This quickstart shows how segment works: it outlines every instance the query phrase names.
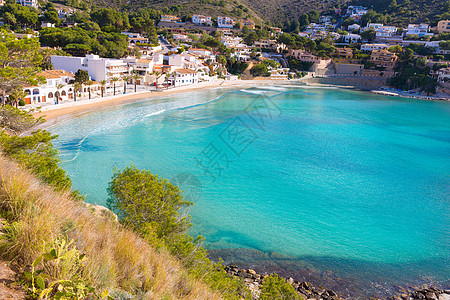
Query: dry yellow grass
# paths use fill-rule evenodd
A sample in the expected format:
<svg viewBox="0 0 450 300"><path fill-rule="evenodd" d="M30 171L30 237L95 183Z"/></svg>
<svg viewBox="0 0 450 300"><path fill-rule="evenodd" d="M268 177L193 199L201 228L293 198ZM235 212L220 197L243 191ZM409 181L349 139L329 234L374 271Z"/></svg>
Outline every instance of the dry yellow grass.
<svg viewBox="0 0 450 300"><path fill-rule="evenodd" d="M48 186L42 183L28 171L3 156L0 156L0 212L13 224L8 231L8 239L1 242L0 247L3 251L2 255L21 265L30 265L43 251L44 247L48 246L58 237L73 239L78 250L86 255L85 267L81 275L99 290L122 290L146 299L222 299L218 292L211 291L206 285L191 278L176 259L167 252L158 252L136 234L110 219L98 216L82 203L73 202L67 195L56 192Z"/></svg>

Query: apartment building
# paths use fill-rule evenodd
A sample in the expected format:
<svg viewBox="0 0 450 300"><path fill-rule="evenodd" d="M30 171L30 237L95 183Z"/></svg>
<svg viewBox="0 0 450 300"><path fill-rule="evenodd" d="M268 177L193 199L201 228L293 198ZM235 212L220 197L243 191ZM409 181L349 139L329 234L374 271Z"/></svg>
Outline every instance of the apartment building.
<svg viewBox="0 0 450 300"><path fill-rule="evenodd" d="M255 27L255 22L251 19L243 19L239 20L240 25L240 29L245 28L243 27L247 27L249 29L254 29Z"/></svg>
<svg viewBox="0 0 450 300"><path fill-rule="evenodd" d="M97 55L90 54L85 57L79 57L59 56L55 55L51 56L51 61L55 69L59 69L74 73L78 71L79 69L87 71L89 75L93 80L98 81L105 80L109 82L115 77L120 78L124 75L129 74L129 69L126 62L120 59L101 58Z"/></svg>
<svg viewBox="0 0 450 300"><path fill-rule="evenodd" d="M197 24L204 24L212 26L212 21L211 16L195 15L193 15L192 18L192 23Z"/></svg>
<svg viewBox="0 0 450 300"><path fill-rule="evenodd" d="M357 43L361 40L361 36L357 34L348 33L348 34L342 36L343 42L349 44Z"/></svg>
<svg viewBox="0 0 450 300"><path fill-rule="evenodd" d="M218 16L218 27L221 28L234 28L232 27L236 24L235 23L232 18L226 17Z"/></svg>
<svg viewBox="0 0 450 300"><path fill-rule="evenodd" d="M345 47L343 48L336 48L334 55L341 58L350 59L353 57L353 50L350 48Z"/></svg>
<svg viewBox="0 0 450 300"><path fill-rule="evenodd" d="M36 0L17 0L17 3L24 6L31 7L38 9L38 1Z"/></svg>
<svg viewBox="0 0 450 300"><path fill-rule="evenodd" d="M408 27L405 32L404 35L416 35L420 37L425 36L433 36L434 34L429 32L430 28L431 27L427 24L409 24Z"/></svg>
<svg viewBox="0 0 450 300"><path fill-rule="evenodd" d="M365 44L361 45L361 51L367 51L380 50L389 48L389 45L385 44Z"/></svg>
<svg viewBox="0 0 450 300"><path fill-rule="evenodd" d="M370 61L370 62L375 63L377 67L384 67L390 70L396 65L398 58L395 54L387 50L382 49L384 50L373 50L371 54Z"/></svg>
<svg viewBox="0 0 450 300"><path fill-rule="evenodd" d="M450 20L443 20L439 21L436 28L438 33L450 33Z"/></svg>

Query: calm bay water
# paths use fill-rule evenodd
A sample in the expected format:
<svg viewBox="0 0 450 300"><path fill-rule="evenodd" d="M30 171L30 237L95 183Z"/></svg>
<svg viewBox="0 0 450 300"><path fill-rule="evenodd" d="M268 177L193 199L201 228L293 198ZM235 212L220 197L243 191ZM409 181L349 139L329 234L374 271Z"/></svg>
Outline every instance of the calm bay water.
<svg viewBox="0 0 450 300"><path fill-rule="evenodd" d="M180 94L97 111L67 120L49 129L60 138L54 143L61 152L62 166L73 179L74 187L86 194L88 202L105 204L107 197L106 189L114 167L122 168L132 163L139 168L146 168L181 185L187 197L195 203L190 212L194 226L191 233L205 236L205 245L214 256L222 256L227 262L240 261L261 270L273 270L329 285L354 298L377 294L384 297L395 290L394 286L432 282L448 287L449 280L450 234L449 202L450 196L450 103L391 98L362 92L331 88L280 85L231 89L216 89Z"/></svg>

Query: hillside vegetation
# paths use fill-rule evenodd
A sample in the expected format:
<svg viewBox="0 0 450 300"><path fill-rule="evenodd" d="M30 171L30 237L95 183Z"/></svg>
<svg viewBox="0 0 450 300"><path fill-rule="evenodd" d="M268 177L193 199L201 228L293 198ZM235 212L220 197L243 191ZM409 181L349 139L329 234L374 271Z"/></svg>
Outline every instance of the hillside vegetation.
<svg viewBox="0 0 450 300"><path fill-rule="evenodd" d="M358 5L362 5L372 9L376 12L386 14L390 16L390 25L406 26L410 23L419 23L423 22L435 26L440 19L450 19L450 1L446 0L356 0L351 3Z"/></svg>
<svg viewBox="0 0 450 300"><path fill-rule="evenodd" d="M315 10L327 14L333 14L335 8L344 8L348 5L363 5L379 13L389 16L387 19L392 25L405 26L410 23L430 22L433 26L441 19L450 18L450 1L442 0L171 0L170 2L162 0L131 0L125 3L119 0L63 0L64 3L71 5L76 2L76 6L80 7L84 1L91 1L94 7L114 7L122 11L131 12L144 8L151 8L166 13L188 18L194 14L202 14L216 17L220 15L232 17L236 19L249 17L255 19L257 23L262 22L272 25L281 26L287 21L292 22L297 19L303 14Z"/></svg>
<svg viewBox="0 0 450 300"><path fill-rule="evenodd" d="M52 140L57 137L44 130L39 130L20 136L43 119L34 120L32 116L6 104L0 110L0 220L3 224L0 234L0 257L21 270L21 277L30 298L61 299L167 299L238 299L247 298L249 294L242 281L226 274L222 265L211 262L206 256L206 251L202 246L200 237L194 239L185 233L190 224L189 217L181 217L178 212L190 202L184 201L180 190L167 181L147 171L141 171L131 167L123 171L116 171L110 186L111 205L118 214L119 218L105 208L91 206L83 202L84 198L71 189L71 180L59 165L58 151L52 147Z"/></svg>

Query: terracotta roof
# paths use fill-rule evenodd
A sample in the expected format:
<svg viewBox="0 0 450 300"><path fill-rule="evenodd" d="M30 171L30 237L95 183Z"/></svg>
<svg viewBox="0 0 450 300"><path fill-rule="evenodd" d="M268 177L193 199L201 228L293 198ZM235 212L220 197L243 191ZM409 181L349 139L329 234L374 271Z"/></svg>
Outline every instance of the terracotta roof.
<svg viewBox="0 0 450 300"><path fill-rule="evenodd" d="M63 77L68 76L74 77L74 75L64 70L45 70L47 71L43 71L37 74L38 76L42 76L46 78L47 79L55 79Z"/></svg>
<svg viewBox="0 0 450 300"><path fill-rule="evenodd" d="M136 62L139 63L150 63L153 61L149 59L140 59Z"/></svg>
<svg viewBox="0 0 450 300"><path fill-rule="evenodd" d="M179 69L175 71L182 74L193 74L197 73L197 71L189 69Z"/></svg>

